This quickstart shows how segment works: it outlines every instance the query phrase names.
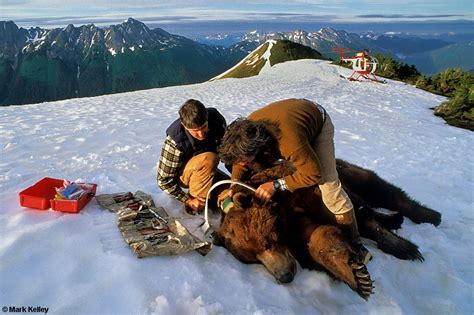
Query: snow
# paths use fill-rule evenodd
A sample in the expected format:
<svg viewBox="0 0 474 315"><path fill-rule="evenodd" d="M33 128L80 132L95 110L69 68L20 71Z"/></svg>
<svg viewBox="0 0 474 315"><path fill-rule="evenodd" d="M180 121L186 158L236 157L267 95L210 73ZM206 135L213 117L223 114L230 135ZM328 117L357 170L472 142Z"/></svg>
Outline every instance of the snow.
<svg viewBox="0 0 474 315"><path fill-rule="evenodd" d="M270 62L271 52L272 47L276 44L276 40L269 40L267 41L268 45L267 49L262 56L262 58L266 61L261 70L262 71L267 71L271 66Z"/></svg>
<svg viewBox="0 0 474 315"><path fill-rule="evenodd" d="M474 218L473 209L474 175L473 133L446 125L442 119L434 116L431 109L445 99L399 82L390 81L386 84L351 82L341 79L339 75L349 76L351 70L333 66L324 61L302 60L279 64L252 78L219 80L206 83L31 105L0 107L0 196L2 200L0 215L0 299L2 306L28 306L49 307L49 314L414 314L473 314ZM267 103L291 97L308 98L317 101L327 109L336 127L335 143L337 156L372 170L409 193L413 198L442 213L444 219L438 228L428 224L417 225L406 219L399 234L417 244L425 258L423 263L399 260L382 252L367 240L367 246L375 257L367 266L375 285L374 294L366 302L344 284L333 280L324 273L300 269L290 285L278 285L262 265L243 265L223 248L216 247L205 257L193 252L175 257L153 257L138 259L124 243L116 226L116 215L100 208L94 199L78 215L20 208L17 193L46 176L98 183L98 194L142 190L151 194L156 202L185 223L203 219L184 215L182 205L161 191L155 183L156 166L167 127L177 116L177 110L186 99L195 98L220 110L229 122L240 116L244 116Z"/></svg>
<svg viewBox="0 0 474 315"><path fill-rule="evenodd" d="M112 56L118 55L117 54L117 53L114 48L109 48L108 50Z"/></svg>
<svg viewBox="0 0 474 315"><path fill-rule="evenodd" d="M47 32L44 32L43 34L39 31L35 31L35 33L34 38L28 38L27 42L30 43L34 43L36 44L37 42L44 41L46 38Z"/></svg>

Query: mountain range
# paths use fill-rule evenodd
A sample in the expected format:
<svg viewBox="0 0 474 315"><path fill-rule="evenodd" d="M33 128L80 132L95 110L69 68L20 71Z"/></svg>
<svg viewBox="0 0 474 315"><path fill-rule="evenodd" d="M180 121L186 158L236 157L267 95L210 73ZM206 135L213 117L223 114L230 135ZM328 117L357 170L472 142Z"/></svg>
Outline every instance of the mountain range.
<svg viewBox="0 0 474 315"><path fill-rule="evenodd" d="M202 82L226 70L243 57L245 53L219 47L203 45L184 37L171 34L159 28L151 30L145 24L131 18L121 24L99 29L93 24L77 27L71 26L49 30L37 28L26 29L20 28L12 21L0 22L0 101L1 105L36 103L46 101L130 91L151 88Z"/></svg>
<svg viewBox="0 0 474 315"><path fill-rule="evenodd" d="M338 60L338 54L331 50L335 47L345 47L349 48L354 52L365 49L384 54L388 54L402 61L410 57L414 60L418 54L425 54L431 51L443 48L449 59L450 49L455 49L452 43L438 39L426 39L410 37L401 37L393 35L379 35L370 32L363 34L350 33L343 30L337 30L328 27L322 29L317 32L308 32L300 30L289 32L265 33L254 31L246 34L242 37L242 41L253 42L257 45L271 39L285 39L311 47L324 55ZM453 58L456 60L449 65L464 67L465 63L456 62L458 58ZM469 55L469 50L465 50L466 55ZM442 66L436 69L441 70ZM465 70L473 69L471 68Z"/></svg>
<svg viewBox="0 0 474 315"><path fill-rule="evenodd" d="M361 34L351 33L344 30L337 30L327 27L315 32L308 32L300 30L288 32L274 32L270 33L255 31L250 32L240 37L233 37L234 45L229 47L241 46L245 43L247 49L252 50L268 40L288 40L311 47L324 55L334 59L339 59L338 55L331 50L335 47L343 47L350 48L353 53L365 49L392 56L399 61L415 65L420 72L426 75L431 75L449 68L458 67L470 72L474 67L474 60L471 56L474 43L472 37L460 38L458 42L454 43L450 41L434 38L423 38L411 36L398 36L394 34L382 35L371 32ZM196 40L211 45L224 45L228 46L232 39L224 33Z"/></svg>
<svg viewBox="0 0 474 315"><path fill-rule="evenodd" d="M434 73L446 67L461 67L467 70L474 69L474 60L469 57L472 50L472 42L451 44L444 40L399 37L394 35L378 35L374 33L356 34L327 27L315 32L302 31L267 33L255 31L246 34L235 43L229 44L236 39L222 34L207 38L207 45L182 36L171 34L160 28L150 29L140 21L130 18L120 24L102 28L90 24L77 27L73 25L48 30L37 27L28 29L20 28L12 21L0 21L0 105L25 104L79 97L83 97L145 89L202 82L224 73L246 57L258 47L269 40L290 41L301 45L283 51L285 56L280 55L280 62L313 56L321 56L338 59L338 55L331 50L335 47L348 47L353 52L365 49L392 55L420 67L423 73ZM216 44L226 42L226 47ZM309 53L308 47L317 51ZM290 47L288 43L280 47Z"/></svg>
<svg viewBox="0 0 474 315"><path fill-rule="evenodd" d="M446 46L409 56L404 60L410 64L416 64L417 68L421 73L430 74L436 74L442 69L453 68L457 67L469 71L474 71L474 58L471 53L474 52L474 41L467 41L469 42L456 43Z"/></svg>

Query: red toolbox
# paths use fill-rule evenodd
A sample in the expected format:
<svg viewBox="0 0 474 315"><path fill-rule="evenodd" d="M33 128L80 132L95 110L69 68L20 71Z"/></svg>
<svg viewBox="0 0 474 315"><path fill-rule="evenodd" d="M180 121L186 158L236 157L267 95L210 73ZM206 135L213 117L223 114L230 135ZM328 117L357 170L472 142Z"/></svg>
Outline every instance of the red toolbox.
<svg viewBox="0 0 474 315"><path fill-rule="evenodd" d="M63 180L54 178L45 177L40 181L24 190L19 193L20 205L24 207L32 208L41 210L45 210L50 208L57 211L72 213L78 213L92 198L95 195L97 186L96 184L92 184L92 190L88 193L84 194L79 200L55 200L56 190L55 188L63 186Z"/></svg>

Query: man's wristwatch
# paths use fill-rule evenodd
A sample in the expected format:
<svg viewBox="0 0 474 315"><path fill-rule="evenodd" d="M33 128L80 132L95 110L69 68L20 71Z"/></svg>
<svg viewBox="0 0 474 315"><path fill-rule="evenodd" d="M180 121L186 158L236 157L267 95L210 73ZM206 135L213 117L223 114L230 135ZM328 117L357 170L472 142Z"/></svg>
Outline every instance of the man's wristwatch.
<svg viewBox="0 0 474 315"><path fill-rule="evenodd" d="M274 180L273 182L273 186L275 190L276 191L280 191L281 189L281 185L279 181L278 180Z"/></svg>

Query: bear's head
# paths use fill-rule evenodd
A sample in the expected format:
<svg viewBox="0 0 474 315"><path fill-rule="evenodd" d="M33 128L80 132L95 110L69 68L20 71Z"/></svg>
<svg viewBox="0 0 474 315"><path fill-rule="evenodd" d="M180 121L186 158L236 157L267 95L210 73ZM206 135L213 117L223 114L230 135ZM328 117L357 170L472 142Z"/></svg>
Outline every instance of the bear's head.
<svg viewBox="0 0 474 315"><path fill-rule="evenodd" d="M234 206L230 211L223 219L222 224L215 237L215 244L225 246L238 260L244 263L262 263L266 268L276 279L280 283L288 283L292 281L296 273L296 261L285 242L279 229L278 215L279 207L277 203L262 203L254 198L252 192L243 190L234 194L233 198Z"/></svg>

